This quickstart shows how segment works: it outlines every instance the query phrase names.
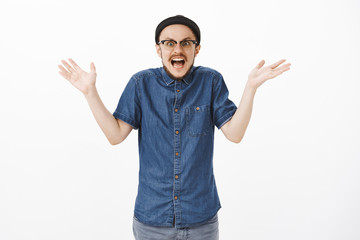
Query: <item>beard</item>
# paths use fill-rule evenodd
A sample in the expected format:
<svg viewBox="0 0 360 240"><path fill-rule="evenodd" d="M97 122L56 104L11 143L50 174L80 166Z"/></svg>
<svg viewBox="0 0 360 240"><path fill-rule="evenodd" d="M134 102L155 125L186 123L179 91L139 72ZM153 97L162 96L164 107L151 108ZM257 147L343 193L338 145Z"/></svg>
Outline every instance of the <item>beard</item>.
<svg viewBox="0 0 360 240"><path fill-rule="evenodd" d="M178 81L180 81L188 75L189 75L190 72L194 64L194 59L190 67L184 75L180 77L175 77L165 65L162 60L163 66L163 67L168 76L172 79ZM181 56L186 60L187 60L186 56L182 54L179 55ZM162 51L161 53L161 59L162 57ZM169 60L169 62L171 58L170 56Z"/></svg>
<svg viewBox="0 0 360 240"><path fill-rule="evenodd" d="M194 64L194 62L193 62L190 67L185 74L181 77L176 77L172 74L171 73L167 67L163 64L163 67L168 76L172 79L178 81L180 81L187 76L188 76Z"/></svg>

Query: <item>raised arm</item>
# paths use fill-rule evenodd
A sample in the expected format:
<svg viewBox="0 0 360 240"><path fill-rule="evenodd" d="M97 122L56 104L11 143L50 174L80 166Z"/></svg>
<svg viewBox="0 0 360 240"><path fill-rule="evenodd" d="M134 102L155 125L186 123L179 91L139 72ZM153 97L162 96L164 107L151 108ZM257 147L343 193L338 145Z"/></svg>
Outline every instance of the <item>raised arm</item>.
<svg viewBox="0 0 360 240"><path fill-rule="evenodd" d="M126 123L121 120L117 119L107 110L102 101L97 91L95 83L96 83L96 71L94 63L90 63L90 72L86 72L79 67L72 59L69 59L70 64L63 60L60 62L65 66L59 65L58 66L60 70L59 74L63 76L66 79L75 87L83 93L98 124L110 143L110 144L115 145L121 143L129 134L133 128L132 126Z"/></svg>
<svg viewBox="0 0 360 240"><path fill-rule="evenodd" d="M236 111L231 120L222 126L221 129L227 139L233 142L238 143L242 140L247 128L251 117L254 97L257 89L260 86L266 81L275 77L290 69L290 63L285 64L280 67L278 66L285 62L285 58L281 60L268 66L264 67L265 61L261 60L255 68L249 74L247 83L245 87L243 95L239 105Z"/></svg>

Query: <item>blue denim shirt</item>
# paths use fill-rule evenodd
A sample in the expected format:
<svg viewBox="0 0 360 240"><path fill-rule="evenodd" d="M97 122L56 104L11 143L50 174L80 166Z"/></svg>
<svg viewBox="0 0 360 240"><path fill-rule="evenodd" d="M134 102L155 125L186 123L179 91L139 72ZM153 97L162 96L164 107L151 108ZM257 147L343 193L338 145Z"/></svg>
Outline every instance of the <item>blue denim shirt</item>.
<svg viewBox="0 0 360 240"><path fill-rule="evenodd" d="M138 130L139 161L140 162L138 192L136 200L134 214L139 221L152 226L173 226L173 218L176 228L189 227L203 223L213 217L221 207L214 178L213 165L214 126L220 129L222 125L229 121L237 109L235 104L228 97L228 90L220 73L209 68L201 67L193 67L190 74L181 81L171 79L162 68L144 70L132 76L120 98L118 105L113 115L131 125Z"/></svg>

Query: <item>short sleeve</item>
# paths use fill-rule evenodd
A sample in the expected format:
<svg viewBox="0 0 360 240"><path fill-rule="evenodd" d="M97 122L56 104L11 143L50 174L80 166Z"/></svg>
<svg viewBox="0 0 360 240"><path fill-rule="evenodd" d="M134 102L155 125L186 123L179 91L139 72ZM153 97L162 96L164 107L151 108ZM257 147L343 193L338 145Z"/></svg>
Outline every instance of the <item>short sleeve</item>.
<svg viewBox="0 0 360 240"><path fill-rule="evenodd" d="M114 117L123 121L131 125L134 129L138 129L140 126L141 113L140 102L139 90L137 84L137 79L133 77L129 81L124 90L121 96L116 109L113 114Z"/></svg>
<svg viewBox="0 0 360 240"><path fill-rule="evenodd" d="M219 73L219 77L216 78L213 83L213 94L212 111L213 121L217 128L219 129L227 122L231 119L237 109L236 105L228 98L229 93L226 85L222 76Z"/></svg>

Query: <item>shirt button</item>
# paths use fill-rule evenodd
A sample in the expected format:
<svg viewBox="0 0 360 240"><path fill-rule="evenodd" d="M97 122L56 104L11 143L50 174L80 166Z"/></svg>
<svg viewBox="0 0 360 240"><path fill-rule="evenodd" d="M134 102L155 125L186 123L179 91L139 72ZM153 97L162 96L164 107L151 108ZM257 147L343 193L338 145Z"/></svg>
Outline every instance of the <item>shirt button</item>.
<svg viewBox="0 0 360 240"><path fill-rule="evenodd" d="M178 109L173 110L176 112L178 112Z"/></svg>
<svg viewBox="0 0 360 240"><path fill-rule="evenodd" d="M177 175L175 175L175 179L178 179L180 177Z"/></svg>
<svg viewBox="0 0 360 240"><path fill-rule="evenodd" d="M173 198L176 200L179 198L176 196Z"/></svg>
<svg viewBox="0 0 360 240"><path fill-rule="evenodd" d="M175 91L180 92L179 88L178 90Z"/></svg>
<svg viewBox="0 0 360 240"><path fill-rule="evenodd" d="M179 131L178 130L174 133L179 134Z"/></svg>
<svg viewBox="0 0 360 240"><path fill-rule="evenodd" d="M179 154L178 152L175 153L177 157Z"/></svg>
<svg viewBox="0 0 360 240"><path fill-rule="evenodd" d="M197 107L196 106L196 110L199 110L201 108Z"/></svg>

